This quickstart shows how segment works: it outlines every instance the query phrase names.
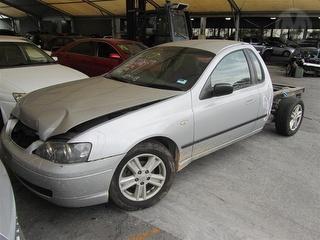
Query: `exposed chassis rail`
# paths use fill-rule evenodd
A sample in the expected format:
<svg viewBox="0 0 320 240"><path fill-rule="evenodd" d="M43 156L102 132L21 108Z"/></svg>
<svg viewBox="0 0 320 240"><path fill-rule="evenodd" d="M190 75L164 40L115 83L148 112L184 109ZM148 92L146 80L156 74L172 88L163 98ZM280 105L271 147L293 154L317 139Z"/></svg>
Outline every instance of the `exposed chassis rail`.
<svg viewBox="0 0 320 240"><path fill-rule="evenodd" d="M273 84L274 94L272 112L273 114L277 111L279 103L280 103L282 99L286 98L291 97L301 98L302 94L305 92L305 88L303 87L299 87L291 86L283 84Z"/></svg>

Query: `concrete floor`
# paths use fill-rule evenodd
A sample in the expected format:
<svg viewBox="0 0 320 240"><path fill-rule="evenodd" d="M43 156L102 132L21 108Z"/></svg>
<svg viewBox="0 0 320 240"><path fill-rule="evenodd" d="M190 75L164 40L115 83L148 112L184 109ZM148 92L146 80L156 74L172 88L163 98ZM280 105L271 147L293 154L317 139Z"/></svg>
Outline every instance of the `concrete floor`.
<svg viewBox="0 0 320 240"><path fill-rule="evenodd" d="M257 135L194 162L178 174L170 192L160 203L153 207L142 211L134 212L121 211L111 204L77 209L68 209L55 206L39 198L14 181L14 188L16 197L18 214L26 240L46 239L50 240L75 239L127 239L131 240L156 239L217 239L254 240L259 239L297 240L320 239L320 103L320 78L312 78L295 79L283 77L285 72L278 67L269 67L275 82L284 83L306 87L306 92L303 98L306 105L306 113L302 128L294 137L288 138L277 135L272 125L268 125L263 132Z"/></svg>

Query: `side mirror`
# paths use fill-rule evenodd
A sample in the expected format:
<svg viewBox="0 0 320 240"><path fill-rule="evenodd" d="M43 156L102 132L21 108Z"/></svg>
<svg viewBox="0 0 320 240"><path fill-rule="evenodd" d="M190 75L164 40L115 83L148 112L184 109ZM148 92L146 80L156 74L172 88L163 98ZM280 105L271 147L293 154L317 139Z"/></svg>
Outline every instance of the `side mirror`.
<svg viewBox="0 0 320 240"><path fill-rule="evenodd" d="M213 88L213 96L221 96L228 95L233 93L234 89L232 85L227 83L218 83L220 84L216 84Z"/></svg>
<svg viewBox="0 0 320 240"><path fill-rule="evenodd" d="M207 83L206 87L204 87L199 96L200 100L208 99L214 97L228 95L232 93L233 93L234 89L232 85L227 83L221 83L217 84L213 87L211 87L211 83L207 82L206 85Z"/></svg>
<svg viewBox="0 0 320 240"><path fill-rule="evenodd" d="M116 59L120 60L121 58L121 56L117 53L111 53L110 55L109 53L109 58L114 59Z"/></svg>

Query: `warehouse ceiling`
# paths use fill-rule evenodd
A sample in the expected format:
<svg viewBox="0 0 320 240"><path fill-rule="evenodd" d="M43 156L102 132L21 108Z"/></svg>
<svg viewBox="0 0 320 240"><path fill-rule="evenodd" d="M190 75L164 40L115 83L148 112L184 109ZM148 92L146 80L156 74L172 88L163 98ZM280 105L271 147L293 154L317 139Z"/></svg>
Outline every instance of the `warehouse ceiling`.
<svg viewBox="0 0 320 240"><path fill-rule="evenodd" d="M16 8L10 6L4 3L0 2L0 14L3 15L10 17L24 17L28 15L24 12Z"/></svg>
<svg viewBox="0 0 320 240"><path fill-rule="evenodd" d="M173 3L183 2L189 4L188 11L194 14L204 14L227 13L231 13L230 1L235 3L242 13L260 13L290 12L303 11L307 13L320 13L320 0L263 0L265 1L257 0L200 0L172 0ZM124 16L126 12L126 0L28 0L28 2L33 4L36 8L36 3L60 13L73 16L100 16L104 15L113 16ZM0 8L0 13L8 16L17 17L25 16L26 13L14 7L20 5L20 2L27 2L25 1L4 0L3 3L12 2L16 2L11 6L1 3ZM165 4L165 0L148 0L147 9L154 9L151 3L161 6Z"/></svg>

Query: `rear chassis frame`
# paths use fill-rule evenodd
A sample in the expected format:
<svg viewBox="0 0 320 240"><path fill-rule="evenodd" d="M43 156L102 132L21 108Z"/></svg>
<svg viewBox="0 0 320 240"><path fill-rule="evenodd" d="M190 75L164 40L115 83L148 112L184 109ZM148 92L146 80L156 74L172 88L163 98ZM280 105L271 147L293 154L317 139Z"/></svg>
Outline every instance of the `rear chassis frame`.
<svg viewBox="0 0 320 240"><path fill-rule="evenodd" d="M305 91L305 88L303 87L299 87L282 84L280 84L276 83L278 84L273 84L273 89L274 93L272 110L271 111L272 115L272 119L270 120L274 121L275 119L278 108L279 105L282 100L286 98L293 97L301 99L302 95Z"/></svg>

